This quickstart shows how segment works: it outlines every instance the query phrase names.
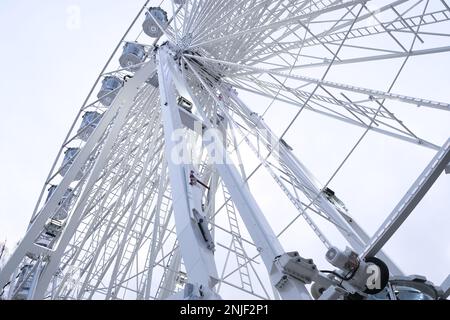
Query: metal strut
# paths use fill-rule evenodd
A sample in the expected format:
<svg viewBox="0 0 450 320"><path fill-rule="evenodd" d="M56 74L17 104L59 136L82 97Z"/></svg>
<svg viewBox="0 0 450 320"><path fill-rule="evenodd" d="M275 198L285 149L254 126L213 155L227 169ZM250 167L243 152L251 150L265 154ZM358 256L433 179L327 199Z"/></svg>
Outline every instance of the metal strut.
<svg viewBox="0 0 450 320"><path fill-rule="evenodd" d="M203 187L193 183L192 177L194 169L191 161L186 162L176 158L176 152L180 146L174 139L174 134L185 128L181 119L170 68L167 53L162 47L157 54L158 75L159 79L161 108L165 140L165 151L168 167L170 184L172 189L173 205L176 228L179 245L188 276L187 291L171 298L181 299L208 298L217 298L212 290L219 280L210 241L205 241L207 230L206 217L203 212L202 201Z"/></svg>
<svg viewBox="0 0 450 320"><path fill-rule="evenodd" d="M286 267L286 261L295 260L294 265L297 265L297 257L295 258L286 253L281 244L250 191L247 184L246 184L222 143L211 143L211 141L218 142L222 140L218 135L217 130L208 130L208 138L203 137L203 144L211 158L219 160L214 162L214 166L220 176L232 198L235 205L238 210L245 225L260 254L271 279L272 284L278 289L279 293L283 299L295 299L308 300L312 298L304 284L308 282L304 279L300 280L292 276L291 269ZM197 99L185 82L183 77L177 70L171 69L178 91L182 94L190 97L194 104L198 106L199 112L204 120L205 129L211 129L212 125L203 111ZM301 268L314 268L313 264L307 263Z"/></svg>
<svg viewBox="0 0 450 320"><path fill-rule="evenodd" d="M396 232L429 190L450 162L450 138L449 138L422 173L407 192L397 205L381 227L377 231L366 248L364 250L361 255L362 258L375 256L392 236Z"/></svg>

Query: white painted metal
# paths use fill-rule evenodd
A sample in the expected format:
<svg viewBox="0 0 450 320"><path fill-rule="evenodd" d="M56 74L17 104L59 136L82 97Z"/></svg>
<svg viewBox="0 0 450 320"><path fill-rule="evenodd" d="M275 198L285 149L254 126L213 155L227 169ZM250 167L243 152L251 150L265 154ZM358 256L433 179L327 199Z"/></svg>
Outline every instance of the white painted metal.
<svg viewBox="0 0 450 320"><path fill-rule="evenodd" d="M450 275L449 275L440 286L444 293L443 296L444 299L447 299L450 295Z"/></svg>
<svg viewBox="0 0 450 320"><path fill-rule="evenodd" d="M283 275L281 271L274 264L275 258L285 253L280 243L253 197L250 191L230 159L227 151L222 149L224 146L216 141L222 141L215 130L209 130L210 135L203 138L205 146L211 156L215 151L215 166L230 193L234 203L238 209L245 224L270 275L273 284L277 283ZM310 299L309 294L304 285L300 282L291 278L279 292L282 297L286 299L293 299L297 298L304 299ZM207 124L206 127L211 129Z"/></svg>
<svg viewBox="0 0 450 320"><path fill-rule="evenodd" d="M450 103L396 93L394 86L407 63L417 56L427 58L450 52L448 27L450 9L448 1L404 0L389 1L284 0L268 1L188 0L157 3L146 1L104 67L75 120L60 150L43 188L24 238L0 272L0 297L11 299L211 299L225 297L311 299L305 284L315 281L328 288L319 299L337 299L348 293L337 286L339 280L325 277L313 263L294 252L286 252L278 236L290 229L301 215L327 249L335 240L319 228L316 217L333 224L348 243L363 257L377 256L387 263L392 275L401 275L401 270L380 250L411 212L443 170L449 171L449 142L442 148L418 135L389 109L400 105L406 113L413 106L422 106L421 113L431 108L439 112L450 111ZM351 213L328 198L325 185L319 183L283 138L304 111L311 111L350 125L439 151L436 157L375 235L371 238L354 219L358 213ZM248 183L260 168L264 168L299 214L277 235ZM329 79L329 70L397 60L402 63L392 80L386 75L387 88L372 88ZM293 106L296 113L281 135L273 133L263 116L278 101ZM262 115L255 114L253 102L245 103L233 88L270 99L271 103ZM102 92L95 98L94 91L100 90L99 79L113 76L124 85L113 90L114 101L104 101ZM129 56L117 51L128 41L146 49L148 55ZM159 30L151 46L141 27L144 21ZM260 164L249 173L243 141ZM169 16L161 20L144 12L159 5ZM61 168L64 150L80 151ZM181 149L187 152L186 162L180 163L172 155ZM183 108L178 103L181 96L193 103L192 108ZM84 119L96 114L97 120L87 127ZM44 192L52 185L56 186L47 201ZM309 70L316 70L317 76L310 76ZM173 137L191 138L181 142ZM239 160L238 165L231 161L232 156Z"/></svg>
<svg viewBox="0 0 450 320"><path fill-rule="evenodd" d="M444 170L450 160L450 138L442 147L429 164L403 197L383 224L377 231L370 241L368 245L361 254L363 258L377 254L378 252L413 211L416 206L425 195Z"/></svg>
<svg viewBox="0 0 450 320"><path fill-rule="evenodd" d="M177 158L173 154L179 150L173 135L183 129L181 119L179 113L174 86L168 65L169 59L167 52L160 50L157 60L158 62L158 70L161 98L161 109L164 126L166 155L168 163L170 180L173 196L173 202L178 241L188 275L190 283L198 287L202 286L206 289L212 289L218 281L218 277L213 254L212 248L208 247L199 228L199 218L195 215L199 215L204 219L206 219L202 206L201 198L203 186L196 184L192 185L189 180L191 172L195 171L195 168L188 163L176 163Z"/></svg>

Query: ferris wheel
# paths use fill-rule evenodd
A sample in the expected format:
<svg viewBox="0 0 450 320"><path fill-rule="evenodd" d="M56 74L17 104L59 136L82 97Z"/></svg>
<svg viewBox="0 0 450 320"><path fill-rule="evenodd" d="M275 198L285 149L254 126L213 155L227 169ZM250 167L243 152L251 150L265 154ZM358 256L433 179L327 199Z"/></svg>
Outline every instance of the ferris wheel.
<svg viewBox="0 0 450 320"><path fill-rule="evenodd" d="M46 180L25 235L0 272L1 299L382 299L446 299L450 293L450 277L442 284L433 284L424 277L405 275L393 259L382 250L443 172L450 173L450 141L437 143L411 126L392 110L400 108L402 112L450 112L450 104L428 96L407 95L396 90L406 69L416 58L431 59L438 54L449 54L450 1L446 0L245 0L166 0L146 1L108 60L74 121ZM384 213L385 220L374 234L367 233L358 221L358 212L350 212L337 190L331 188L332 182L369 134L434 151L434 157L391 212ZM320 181L304 162L302 152L293 147L291 133L302 119L311 114L340 123L343 128L357 128L357 138L347 142L347 149L326 181ZM292 243L282 242L282 235L288 233L301 244L304 230L299 225L308 227L322 247L315 256L306 255ZM270 212L264 205L272 202Z"/></svg>

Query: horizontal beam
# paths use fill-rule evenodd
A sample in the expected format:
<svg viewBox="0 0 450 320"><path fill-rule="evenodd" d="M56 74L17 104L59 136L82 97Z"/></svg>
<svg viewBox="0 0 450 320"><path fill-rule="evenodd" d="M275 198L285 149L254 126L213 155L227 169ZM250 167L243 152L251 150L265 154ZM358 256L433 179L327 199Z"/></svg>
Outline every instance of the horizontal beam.
<svg viewBox="0 0 450 320"><path fill-rule="evenodd" d="M412 212L441 174L450 161L450 139L448 139L439 152L435 156L430 163L401 200L387 219L375 234L370 243L361 254L362 258L375 256L399 228Z"/></svg>

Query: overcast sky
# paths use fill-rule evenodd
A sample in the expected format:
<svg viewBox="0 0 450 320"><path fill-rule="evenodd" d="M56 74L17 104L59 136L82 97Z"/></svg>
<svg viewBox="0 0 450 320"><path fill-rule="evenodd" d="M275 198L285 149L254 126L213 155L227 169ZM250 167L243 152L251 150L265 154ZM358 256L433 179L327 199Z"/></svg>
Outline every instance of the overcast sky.
<svg viewBox="0 0 450 320"><path fill-rule="evenodd" d="M0 78L1 115L0 120L0 241L7 239L10 246L22 237L45 179L60 146L78 110L106 60L143 2L139 1L102 0L90 1L42 0L38 1L0 0L0 37L2 44L0 52L3 74ZM435 152L371 133L332 183L354 216L369 233L373 233L432 158ZM386 251L407 274L423 274L439 285L450 271L449 211L450 175L443 175L387 246ZM311 169L322 182L326 181L361 133L360 129L351 128L314 114L305 113L286 137L298 155ZM417 58L400 83L396 92L450 102L449 53ZM426 138L441 145L450 135L450 116L444 112L402 105L395 111L405 117L413 127ZM269 219L277 231L283 226L283 221L270 218L282 210L291 218L296 214L291 206L272 195L268 197L264 185L253 184L252 187ZM305 233L301 238L298 232L292 232L282 239L288 249L300 251L304 257L317 256L319 245L307 228L299 225L298 229ZM286 124L295 111L292 107L281 105L265 118L271 119L277 132ZM73 24L71 17L80 9L80 24ZM255 110L264 110L266 101L262 99ZM248 100L248 95L242 94L243 98ZM375 89L386 90L386 86Z"/></svg>

